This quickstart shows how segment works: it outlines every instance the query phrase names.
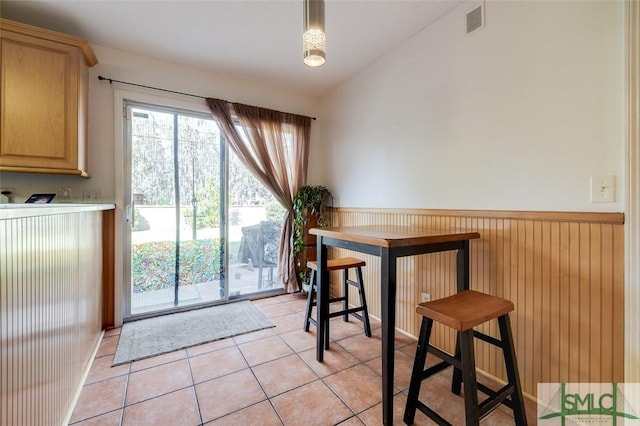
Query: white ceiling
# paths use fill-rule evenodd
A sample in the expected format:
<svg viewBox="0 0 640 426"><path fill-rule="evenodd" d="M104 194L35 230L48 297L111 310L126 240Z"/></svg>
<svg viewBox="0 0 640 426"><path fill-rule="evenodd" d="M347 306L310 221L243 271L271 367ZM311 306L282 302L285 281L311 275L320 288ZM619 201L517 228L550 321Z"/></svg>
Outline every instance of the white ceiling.
<svg viewBox="0 0 640 426"><path fill-rule="evenodd" d="M345 80L460 4L460 0L326 0L325 7L327 42L327 63L321 67L311 68L303 65L301 44L303 0L173 0L169 1L123 0L2 0L0 13L6 18L87 38L93 43L242 78L301 93L319 95Z"/></svg>

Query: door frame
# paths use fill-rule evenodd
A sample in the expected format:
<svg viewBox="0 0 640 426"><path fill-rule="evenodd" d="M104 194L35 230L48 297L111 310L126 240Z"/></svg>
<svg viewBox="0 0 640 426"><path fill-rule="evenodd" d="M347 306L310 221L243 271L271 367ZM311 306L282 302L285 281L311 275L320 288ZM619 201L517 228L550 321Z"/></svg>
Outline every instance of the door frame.
<svg viewBox="0 0 640 426"><path fill-rule="evenodd" d="M625 220L626 235L625 302L625 382L632 383L640 382L640 222L640 0L627 0L625 4L625 33L626 103L626 148L625 152L626 170L626 197Z"/></svg>

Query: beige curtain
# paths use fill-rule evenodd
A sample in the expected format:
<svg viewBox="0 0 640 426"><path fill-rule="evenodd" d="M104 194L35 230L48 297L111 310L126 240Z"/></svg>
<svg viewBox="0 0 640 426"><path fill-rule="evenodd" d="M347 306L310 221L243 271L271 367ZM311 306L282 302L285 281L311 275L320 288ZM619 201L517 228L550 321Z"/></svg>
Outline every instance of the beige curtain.
<svg viewBox="0 0 640 426"><path fill-rule="evenodd" d="M293 223L292 216L293 200L299 188L305 184L307 175L310 131L310 118L246 105L233 103L222 100L206 98L206 102L214 118L218 123L228 144L243 163L271 192L278 201L286 208L286 212L282 229L279 251L278 280L289 293L299 290L296 275L292 248L293 242ZM237 117L237 124L233 121L232 113Z"/></svg>

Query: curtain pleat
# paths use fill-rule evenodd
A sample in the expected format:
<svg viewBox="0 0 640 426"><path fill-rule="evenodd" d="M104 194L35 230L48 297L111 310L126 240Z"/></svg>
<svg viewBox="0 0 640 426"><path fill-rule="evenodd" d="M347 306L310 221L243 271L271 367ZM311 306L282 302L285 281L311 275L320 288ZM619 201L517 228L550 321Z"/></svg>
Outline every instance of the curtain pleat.
<svg viewBox="0 0 640 426"><path fill-rule="evenodd" d="M278 280L288 293L299 290L293 255L293 199L300 187L306 184L308 164L311 119L307 117L275 111L247 105L232 103L222 100L207 98L206 102L214 118L218 123L228 144L241 161L261 182L286 209L281 235L278 260ZM233 115L237 116L237 123L234 122Z"/></svg>

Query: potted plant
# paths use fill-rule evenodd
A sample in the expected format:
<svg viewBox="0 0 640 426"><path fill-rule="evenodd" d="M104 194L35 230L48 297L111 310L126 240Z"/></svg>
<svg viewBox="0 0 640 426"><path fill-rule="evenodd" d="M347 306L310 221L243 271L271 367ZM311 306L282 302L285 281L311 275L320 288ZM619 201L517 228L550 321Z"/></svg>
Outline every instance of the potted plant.
<svg viewBox="0 0 640 426"><path fill-rule="evenodd" d="M314 227L322 227L328 224L327 218L325 215L326 209L330 206L333 199L331 192L325 186L313 185L305 185L300 188L293 201L294 246L293 248L298 280L303 289L308 288L308 271L306 267L307 260L316 260L316 237L313 235L309 235L308 230Z"/></svg>

